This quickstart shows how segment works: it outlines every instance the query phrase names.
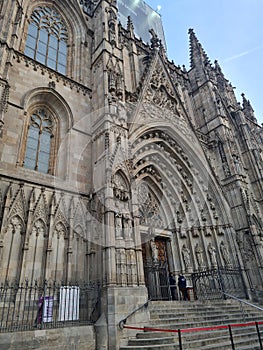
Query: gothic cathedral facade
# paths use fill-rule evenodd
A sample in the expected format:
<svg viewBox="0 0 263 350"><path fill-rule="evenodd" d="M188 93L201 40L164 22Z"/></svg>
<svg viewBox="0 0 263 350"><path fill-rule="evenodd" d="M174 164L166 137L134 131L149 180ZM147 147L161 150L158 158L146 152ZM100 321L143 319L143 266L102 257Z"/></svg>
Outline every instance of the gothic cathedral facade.
<svg viewBox="0 0 263 350"><path fill-rule="evenodd" d="M163 278L171 271L176 275L183 273L190 282L193 274L220 268L242 272L247 295L252 298L255 291L262 290L263 269L263 129L258 123L251 105L244 94L242 104L238 103L232 85L225 77L218 63L212 64L192 29L189 30L190 44L190 69L180 68L168 59L162 43L155 32L151 30L151 42L147 44L135 37L132 20L128 17L126 28L119 24L116 0L41 0L1 0L0 5L0 161L0 281L49 280L62 281L99 281L102 287L102 308L110 332L115 335L109 341L109 348L114 349L117 336L116 326L119 320L147 300L149 294L158 299Z"/></svg>

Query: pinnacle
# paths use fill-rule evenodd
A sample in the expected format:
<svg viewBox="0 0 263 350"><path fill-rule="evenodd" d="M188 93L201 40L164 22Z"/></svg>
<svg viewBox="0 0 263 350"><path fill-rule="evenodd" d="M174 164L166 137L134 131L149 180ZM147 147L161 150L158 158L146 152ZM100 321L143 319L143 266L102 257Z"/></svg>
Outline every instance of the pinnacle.
<svg viewBox="0 0 263 350"><path fill-rule="evenodd" d="M129 32L133 32L134 31L134 27L133 22L130 16L128 16L127 23L127 29Z"/></svg>
<svg viewBox="0 0 263 350"><path fill-rule="evenodd" d="M202 46L198 40L196 35L193 29L191 27L188 32L189 33L190 45L190 67L193 68L201 65L202 66L207 66L207 64L211 65L211 64L207 55Z"/></svg>

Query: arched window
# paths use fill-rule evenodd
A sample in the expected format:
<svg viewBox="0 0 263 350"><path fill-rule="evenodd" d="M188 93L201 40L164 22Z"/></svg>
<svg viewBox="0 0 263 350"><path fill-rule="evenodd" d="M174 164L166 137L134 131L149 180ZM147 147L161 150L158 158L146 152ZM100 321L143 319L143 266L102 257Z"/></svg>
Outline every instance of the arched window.
<svg viewBox="0 0 263 350"><path fill-rule="evenodd" d="M61 17L53 8L47 7L38 7L32 14L30 20L24 54L45 65L63 74L66 74L67 52L67 40L68 38L67 29Z"/></svg>
<svg viewBox="0 0 263 350"><path fill-rule="evenodd" d="M30 122L28 130L25 155L24 162L24 167L46 173L50 173L50 160L52 144L52 138L54 134L56 124L54 118L49 112L42 108L34 111L30 118Z"/></svg>

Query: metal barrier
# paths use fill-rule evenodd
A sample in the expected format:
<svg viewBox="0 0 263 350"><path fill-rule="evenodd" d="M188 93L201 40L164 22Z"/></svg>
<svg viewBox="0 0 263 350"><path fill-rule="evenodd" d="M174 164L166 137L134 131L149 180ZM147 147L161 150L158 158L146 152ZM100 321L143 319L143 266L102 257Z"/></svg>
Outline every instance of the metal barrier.
<svg viewBox="0 0 263 350"><path fill-rule="evenodd" d="M225 298L224 292L226 292L240 298L248 298L242 275L242 271L238 269L237 270L233 269L219 268L218 269L208 270L198 272L192 274L192 279L194 291L196 296L198 300L213 300Z"/></svg>
<svg viewBox="0 0 263 350"><path fill-rule="evenodd" d="M224 292L226 292L240 298L248 298L247 290L246 290L243 278L242 271L239 269L229 269L220 267L220 268L196 272L191 275L192 281L192 287L187 287L188 300L213 300L225 298ZM169 279L167 265L164 261L157 264L152 263L144 266L145 280L149 299L154 300L180 300L182 296L177 286L173 286L169 284Z"/></svg>
<svg viewBox="0 0 263 350"><path fill-rule="evenodd" d="M100 310L100 283L76 283L67 284L55 282L50 283L46 282L39 284L38 282L30 283L27 281L23 284L18 285L17 283L9 284L7 281L0 285L0 332L7 332L29 330L34 329L53 328L69 326L75 326L87 324L93 324L99 316Z"/></svg>
<svg viewBox="0 0 263 350"><path fill-rule="evenodd" d="M167 261L163 261L155 262L149 261L144 267L145 282L148 292L148 298L152 300L171 300L172 298L169 282Z"/></svg>

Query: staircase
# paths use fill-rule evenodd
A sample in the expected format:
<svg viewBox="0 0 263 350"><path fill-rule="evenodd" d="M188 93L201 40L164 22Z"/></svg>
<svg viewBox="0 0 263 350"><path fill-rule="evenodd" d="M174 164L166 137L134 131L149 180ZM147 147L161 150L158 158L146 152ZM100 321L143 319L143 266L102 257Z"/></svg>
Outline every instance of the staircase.
<svg viewBox="0 0 263 350"><path fill-rule="evenodd" d="M242 310L239 302L227 300L225 301L216 301L205 302L197 301L192 302L184 301L158 301L149 303L150 319L150 323L144 327L176 330L181 329L203 327L211 327L219 325L224 325L253 322L255 321L259 322L263 322L263 312L247 305L243 305ZM182 333L182 350L194 349L211 350L261 350L256 325L246 327L232 327L234 346L233 348L231 344L229 329L224 329ZM162 332L143 331L136 333L133 339L130 339L127 346L122 346L119 350L180 350L178 337L178 333ZM259 332L263 343L263 325L259 325Z"/></svg>

